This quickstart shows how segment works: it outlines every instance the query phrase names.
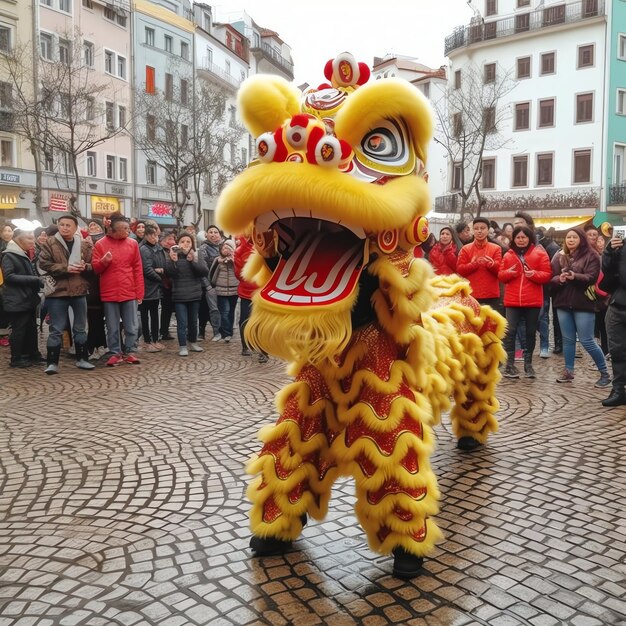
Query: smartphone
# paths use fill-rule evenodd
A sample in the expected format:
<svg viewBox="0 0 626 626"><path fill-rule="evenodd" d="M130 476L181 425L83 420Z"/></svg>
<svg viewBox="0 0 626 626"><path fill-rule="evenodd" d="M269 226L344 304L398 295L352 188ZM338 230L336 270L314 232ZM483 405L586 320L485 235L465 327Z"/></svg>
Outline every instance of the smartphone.
<svg viewBox="0 0 626 626"><path fill-rule="evenodd" d="M178 252L180 250L180 246L176 245L173 246L169 249L174 252Z"/></svg>

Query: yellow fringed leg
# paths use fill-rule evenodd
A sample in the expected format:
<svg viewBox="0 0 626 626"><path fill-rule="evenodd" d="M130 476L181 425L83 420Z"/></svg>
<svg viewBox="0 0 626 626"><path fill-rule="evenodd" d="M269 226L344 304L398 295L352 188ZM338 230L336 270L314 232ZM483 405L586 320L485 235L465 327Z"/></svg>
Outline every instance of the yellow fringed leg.
<svg viewBox="0 0 626 626"><path fill-rule="evenodd" d="M277 395L277 404L281 414L277 424L260 429L259 437L264 443L262 450L248 465L247 473L259 475L249 485L247 494L252 503L250 518L252 534L258 537L268 537L290 542L298 537L302 529L302 517L306 512L317 518L322 518L326 512L332 484L337 476L337 468L330 452L330 442L338 435L334 427L334 408L327 398L325 385L318 372L312 367L305 367L293 382Z"/></svg>

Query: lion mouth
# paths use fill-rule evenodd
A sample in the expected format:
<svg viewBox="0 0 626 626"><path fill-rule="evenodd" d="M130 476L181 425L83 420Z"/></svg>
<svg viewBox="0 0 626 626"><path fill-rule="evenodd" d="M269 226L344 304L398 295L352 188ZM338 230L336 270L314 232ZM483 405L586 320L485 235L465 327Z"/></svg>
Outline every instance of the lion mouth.
<svg viewBox="0 0 626 626"><path fill-rule="evenodd" d="M365 232L361 229L347 227L335 221L311 215L305 216L297 215L295 211L277 212L261 216L255 222L255 232L271 232L276 252L280 257L269 281L261 291L261 297L269 302L282 305L302 306L329 305L346 299L354 292L365 263L367 250Z"/></svg>

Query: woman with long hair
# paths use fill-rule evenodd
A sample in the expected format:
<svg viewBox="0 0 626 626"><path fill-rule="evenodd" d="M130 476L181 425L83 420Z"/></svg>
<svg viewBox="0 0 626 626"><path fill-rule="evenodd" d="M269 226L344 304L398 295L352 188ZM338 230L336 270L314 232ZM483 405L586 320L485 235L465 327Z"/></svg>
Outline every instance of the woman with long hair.
<svg viewBox="0 0 626 626"><path fill-rule="evenodd" d="M211 284L215 287L217 295L217 303L221 318L220 331L213 340L218 337L229 343L232 338L235 314L238 297L238 289L239 281L235 273L234 264L234 258L235 242L227 238L219 246L219 256L214 259L209 274Z"/></svg>
<svg viewBox="0 0 626 626"><path fill-rule="evenodd" d="M509 250L504 255L498 276L499 280L504 284L504 303L508 326L504 344L507 355L507 364L503 375L508 378L519 378L519 373L515 364L515 339L518 328L523 320L526 332L526 349L524 355L524 370L526 378L535 378L532 360L540 311L543 304L543 284L547 283L553 275L548 255L543 248L533 243L534 238L532 230L526 226L517 226L512 233L512 239Z"/></svg>
<svg viewBox="0 0 626 626"><path fill-rule="evenodd" d="M595 295L594 286L600 273L601 263L599 254L590 247L583 229L574 228L567 231L563 247L552 259L553 277L551 281L553 292L553 303L557 313L562 333L565 362L565 369L556 382L567 383L574 379L574 370L577 334L581 344L592 358L600 374L596 387L608 387L611 382L603 352L594 339L595 309Z"/></svg>
<svg viewBox="0 0 626 626"><path fill-rule="evenodd" d="M446 226L441 229L438 242L433 246L428 255L428 259L437 274L442 275L447 275L454 274L456 271L458 252L461 246L458 236L453 228Z"/></svg>

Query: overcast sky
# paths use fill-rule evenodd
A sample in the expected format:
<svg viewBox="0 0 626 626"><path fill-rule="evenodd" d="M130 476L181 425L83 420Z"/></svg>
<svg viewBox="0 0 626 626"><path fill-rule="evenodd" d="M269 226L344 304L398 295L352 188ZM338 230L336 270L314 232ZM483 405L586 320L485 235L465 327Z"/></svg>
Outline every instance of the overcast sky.
<svg viewBox="0 0 626 626"><path fill-rule="evenodd" d="M275 30L292 49L296 85L306 82L314 86L324 81L323 68L327 60L344 51L353 53L357 60L365 62L371 67L374 56L384 56L388 53L410 56L435 69L444 63L444 39L456 26L468 24L472 13L465 0L382 0L375 2L371 0L243 0L218 0L213 6L218 19L225 21L229 13L246 10L259 26Z"/></svg>

